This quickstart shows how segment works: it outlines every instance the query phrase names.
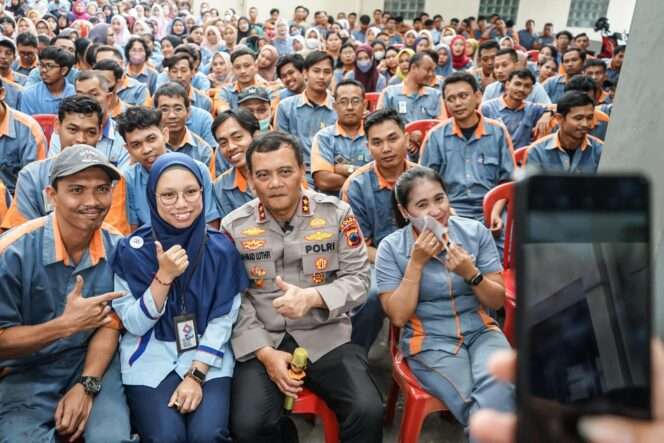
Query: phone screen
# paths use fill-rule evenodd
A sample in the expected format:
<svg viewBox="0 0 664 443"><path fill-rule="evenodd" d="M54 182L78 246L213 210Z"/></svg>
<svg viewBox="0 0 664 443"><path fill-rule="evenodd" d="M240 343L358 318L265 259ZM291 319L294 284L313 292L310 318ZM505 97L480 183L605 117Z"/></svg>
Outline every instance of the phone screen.
<svg viewBox="0 0 664 443"><path fill-rule="evenodd" d="M647 182L640 177L535 176L519 184L517 196L518 213L515 228L517 240L517 326L519 342L517 388L520 442L583 442L576 431L578 419L584 415L615 414L639 418L650 418L651 267L650 262L649 190Z"/></svg>

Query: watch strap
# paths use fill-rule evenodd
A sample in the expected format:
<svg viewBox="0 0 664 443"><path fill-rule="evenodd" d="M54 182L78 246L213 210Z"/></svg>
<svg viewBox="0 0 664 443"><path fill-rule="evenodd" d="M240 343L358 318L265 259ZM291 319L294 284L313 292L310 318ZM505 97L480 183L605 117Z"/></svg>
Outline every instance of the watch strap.
<svg viewBox="0 0 664 443"><path fill-rule="evenodd" d="M464 281L471 286L475 286L479 285L482 281L484 277L480 270L471 279L467 280Z"/></svg>
<svg viewBox="0 0 664 443"><path fill-rule="evenodd" d="M205 373L196 368L190 368L185 375L185 377L190 377L200 385L202 386L203 385L205 381L206 375Z"/></svg>
<svg viewBox="0 0 664 443"><path fill-rule="evenodd" d="M95 396L101 391L101 379L96 377L90 376L81 376L78 381L83 386L86 393L90 395Z"/></svg>

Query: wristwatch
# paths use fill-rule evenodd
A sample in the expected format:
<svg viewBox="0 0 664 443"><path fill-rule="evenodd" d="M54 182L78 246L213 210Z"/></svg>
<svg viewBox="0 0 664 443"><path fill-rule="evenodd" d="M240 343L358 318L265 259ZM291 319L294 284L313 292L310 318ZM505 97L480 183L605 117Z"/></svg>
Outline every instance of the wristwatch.
<svg viewBox="0 0 664 443"><path fill-rule="evenodd" d="M100 378L91 376L80 376L78 383L82 384L86 393L94 397L100 392L102 387L101 383Z"/></svg>
<svg viewBox="0 0 664 443"><path fill-rule="evenodd" d="M356 168L352 165L348 165L347 168L347 172L349 175L353 173L354 172Z"/></svg>
<svg viewBox="0 0 664 443"><path fill-rule="evenodd" d="M480 284L483 280L484 276L483 275L479 270L477 274L470 279L468 280L464 280L468 285L472 286L476 286Z"/></svg>
<svg viewBox="0 0 664 443"><path fill-rule="evenodd" d="M190 368L185 375L185 377L190 377L200 385L202 386L204 384L206 376L206 373L203 372L196 368Z"/></svg>

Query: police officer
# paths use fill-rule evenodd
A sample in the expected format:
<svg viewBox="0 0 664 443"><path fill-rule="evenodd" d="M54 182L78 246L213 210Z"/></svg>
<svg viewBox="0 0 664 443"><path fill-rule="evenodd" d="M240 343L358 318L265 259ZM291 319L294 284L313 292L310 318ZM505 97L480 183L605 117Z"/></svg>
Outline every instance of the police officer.
<svg viewBox="0 0 664 443"><path fill-rule="evenodd" d="M349 206L335 198L301 188L305 170L300 143L292 136L279 132L270 132L254 140L247 151L247 164L250 178L258 198L233 211L223 219L222 226L233 239L242 256L251 281L251 287L243 299L238 320L232 334L232 346L238 362L233 379L231 418L232 431L238 442L279 442L297 438L292 423L282 415L283 395L297 397L304 385L323 398L339 418L341 440L345 442L382 442L382 402L368 370L366 355L361 347L350 343L351 324L348 312L365 301L369 282L369 264L361 230ZM310 359L305 379L301 381L289 379L288 366L295 346L306 347Z"/></svg>

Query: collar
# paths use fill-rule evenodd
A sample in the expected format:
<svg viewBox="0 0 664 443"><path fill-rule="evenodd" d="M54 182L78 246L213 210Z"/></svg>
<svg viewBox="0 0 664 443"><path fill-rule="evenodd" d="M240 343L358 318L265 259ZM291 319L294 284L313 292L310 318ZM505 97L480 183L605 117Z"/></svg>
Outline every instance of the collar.
<svg viewBox="0 0 664 443"><path fill-rule="evenodd" d="M177 151L181 149L188 144L193 146L195 143L193 136L191 132L188 128L185 127L185 134L184 138L182 142L179 146L176 146L172 144L168 144L170 148L174 151Z"/></svg>
<svg viewBox="0 0 664 443"><path fill-rule="evenodd" d="M597 100L597 104L604 104L610 97L609 93L603 90L602 90Z"/></svg>
<svg viewBox="0 0 664 443"><path fill-rule="evenodd" d="M148 75L147 70L148 62L147 64L147 60L143 65L142 69L136 74L131 74L135 77L137 77L143 75ZM127 67L127 76L129 76L129 70Z"/></svg>
<svg viewBox="0 0 664 443"><path fill-rule="evenodd" d="M19 59L18 66L23 69L29 69L31 70L37 67L38 63L38 61L36 57L35 60L33 64L29 66L23 65L23 64L20 60L20 56Z"/></svg>
<svg viewBox="0 0 664 443"><path fill-rule="evenodd" d="M561 144L560 141L559 135L560 131L556 131L555 135L553 136L553 140L549 147L546 148L549 149L556 149L562 152L564 149ZM586 135L580 147L581 151L583 152L589 145L589 140L587 135Z"/></svg>
<svg viewBox="0 0 664 443"><path fill-rule="evenodd" d="M244 88L241 88L241 87L238 81L236 81L233 85L233 90L236 92L240 92L245 89L252 86L264 86L258 82L255 76L252 82L252 83Z"/></svg>
<svg viewBox="0 0 664 443"><path fill-rule="evenodd" d="M15 74L13 70L9 69L9 74L6 76L2 77L3 80L6 80L15 83L17 82Z"/></svg>
<svg viewBox="0 0 664 443"><path fill-rule="evenodd" d="M247 181L240 172L237 168L233 167L233 171L234 177L233 186L242 192L246 194L248 187Z"/></svg>
<svg viewBox="0 0 664 443"><path fill-rule="evenodd" d="M0 136L6 136L14 138L15 134L13 130L13 125L11 124L13 121L13 115L11 115L12 111L7 105L1 105L5 107L5 114L4 118L0 122Z"/></svg>
<svg viewBox="0 0 664 443"><path fill-rule="evenodd" d="M117 83L117 92L123 91L123 90L127 89L130 85L130 79L131 78L126 75Z"/></svg>
<svg viewBox="0 0 664 443"><path fill-rule="evenodd" d="M402 94L408 96L416 93L418 96L427 95L428 93L427 89L424 86L420 88L416 91L410 91L407 87L405 80L402 84Z"/></svg>
<svg viewBox="0 0 664 443"><path fill-rule="evenodd" d="M363 123L362 123L358 132L356 136L355 137L351 137L339 124L340 123L336 123L335 128L335 135L340 136L342 136L353 140L360 137L364 137L365 136L365 132Z"/></svg>
<svg viewBox="0 0 664 443"><path fill-rule="evenodd" d="M52 239L53 243L53 254L48 254L52 250L46 246L42 252L45 265L61 262L68 267L71 263L70 258L66 250L54 211L49 217L46 227L45 235L46 239ZM91 262L91 266L95 266L100 262L102 258L106 259L106 253L102 235L101 228L99 228L94 233L88 246L88 254Z"/></svg>
<svg viewBox="0 0 664 443"><path fill-rule="evenodd" d="M326 97L323 103L317 103L309 99L306 93L306 87L305 90L300 94L301 102L299 106L303 106L305 105L313 107L319 106L323 106L332 109L333 99L328 90L326 93Z"/></svg>
<svg viewBox="0 0 664 443"><path fill-rule="evenodd" d="M113 118L117 117L120 114L126 111L127 107L127 104L122 101L122 100L118 98L118 102L115 104L111 110L111 117Z"/></svg>
<svg viewBox="0 0 664 443"><path fill-rule="evenodd" d="M505 99L505 95L502 95L499 99L500 105L500 109L502 110L506 108L512 110L516 110L520 111L526 108L526 104L525 100L521 102L520 106L516 108L511 108L507 103Z"/></svg>
<svg viewBox="0 0 664 443"><path fill-rule="evenodd" d="M314 199L310 196L314 193L306 189L303 189L298 207L293 218L297 216L310 217L314 214L316 206ZM272 219L262 202L259 201L257 208L256 221L259 223L265 223Z"/></svg>
<svg viewBox="0 0 664 443"><path fill-rule="evenodd" d="M389 180L384 177L380 172L377 166L376 161L373 161L373 169L378 181L379 189L384 189L393 190L396 180ZM405 159L405 166L404 171L409 169L416 165L416 164Z"/></svg>
<svg viewBox="0 0 664 443"><path fill-rule="evenodd" d="M114 140L115 138L115 126L112 118L108 117L106 122L103 128L102 129L102 136L109 139Z"/></svg>
<svg viewBox="0 0 664 443"><path fill-rule="evenodd" d="M487 131L486 131L484 119L481 113L475 111L479 118L478 124L474 134L475 138L479 139L480 138L485 135L487 135ZM463 133L461 129L458 125L455 118L453 118L451 123L452 127L452 134L459 137L463 137Z"/></svg>

